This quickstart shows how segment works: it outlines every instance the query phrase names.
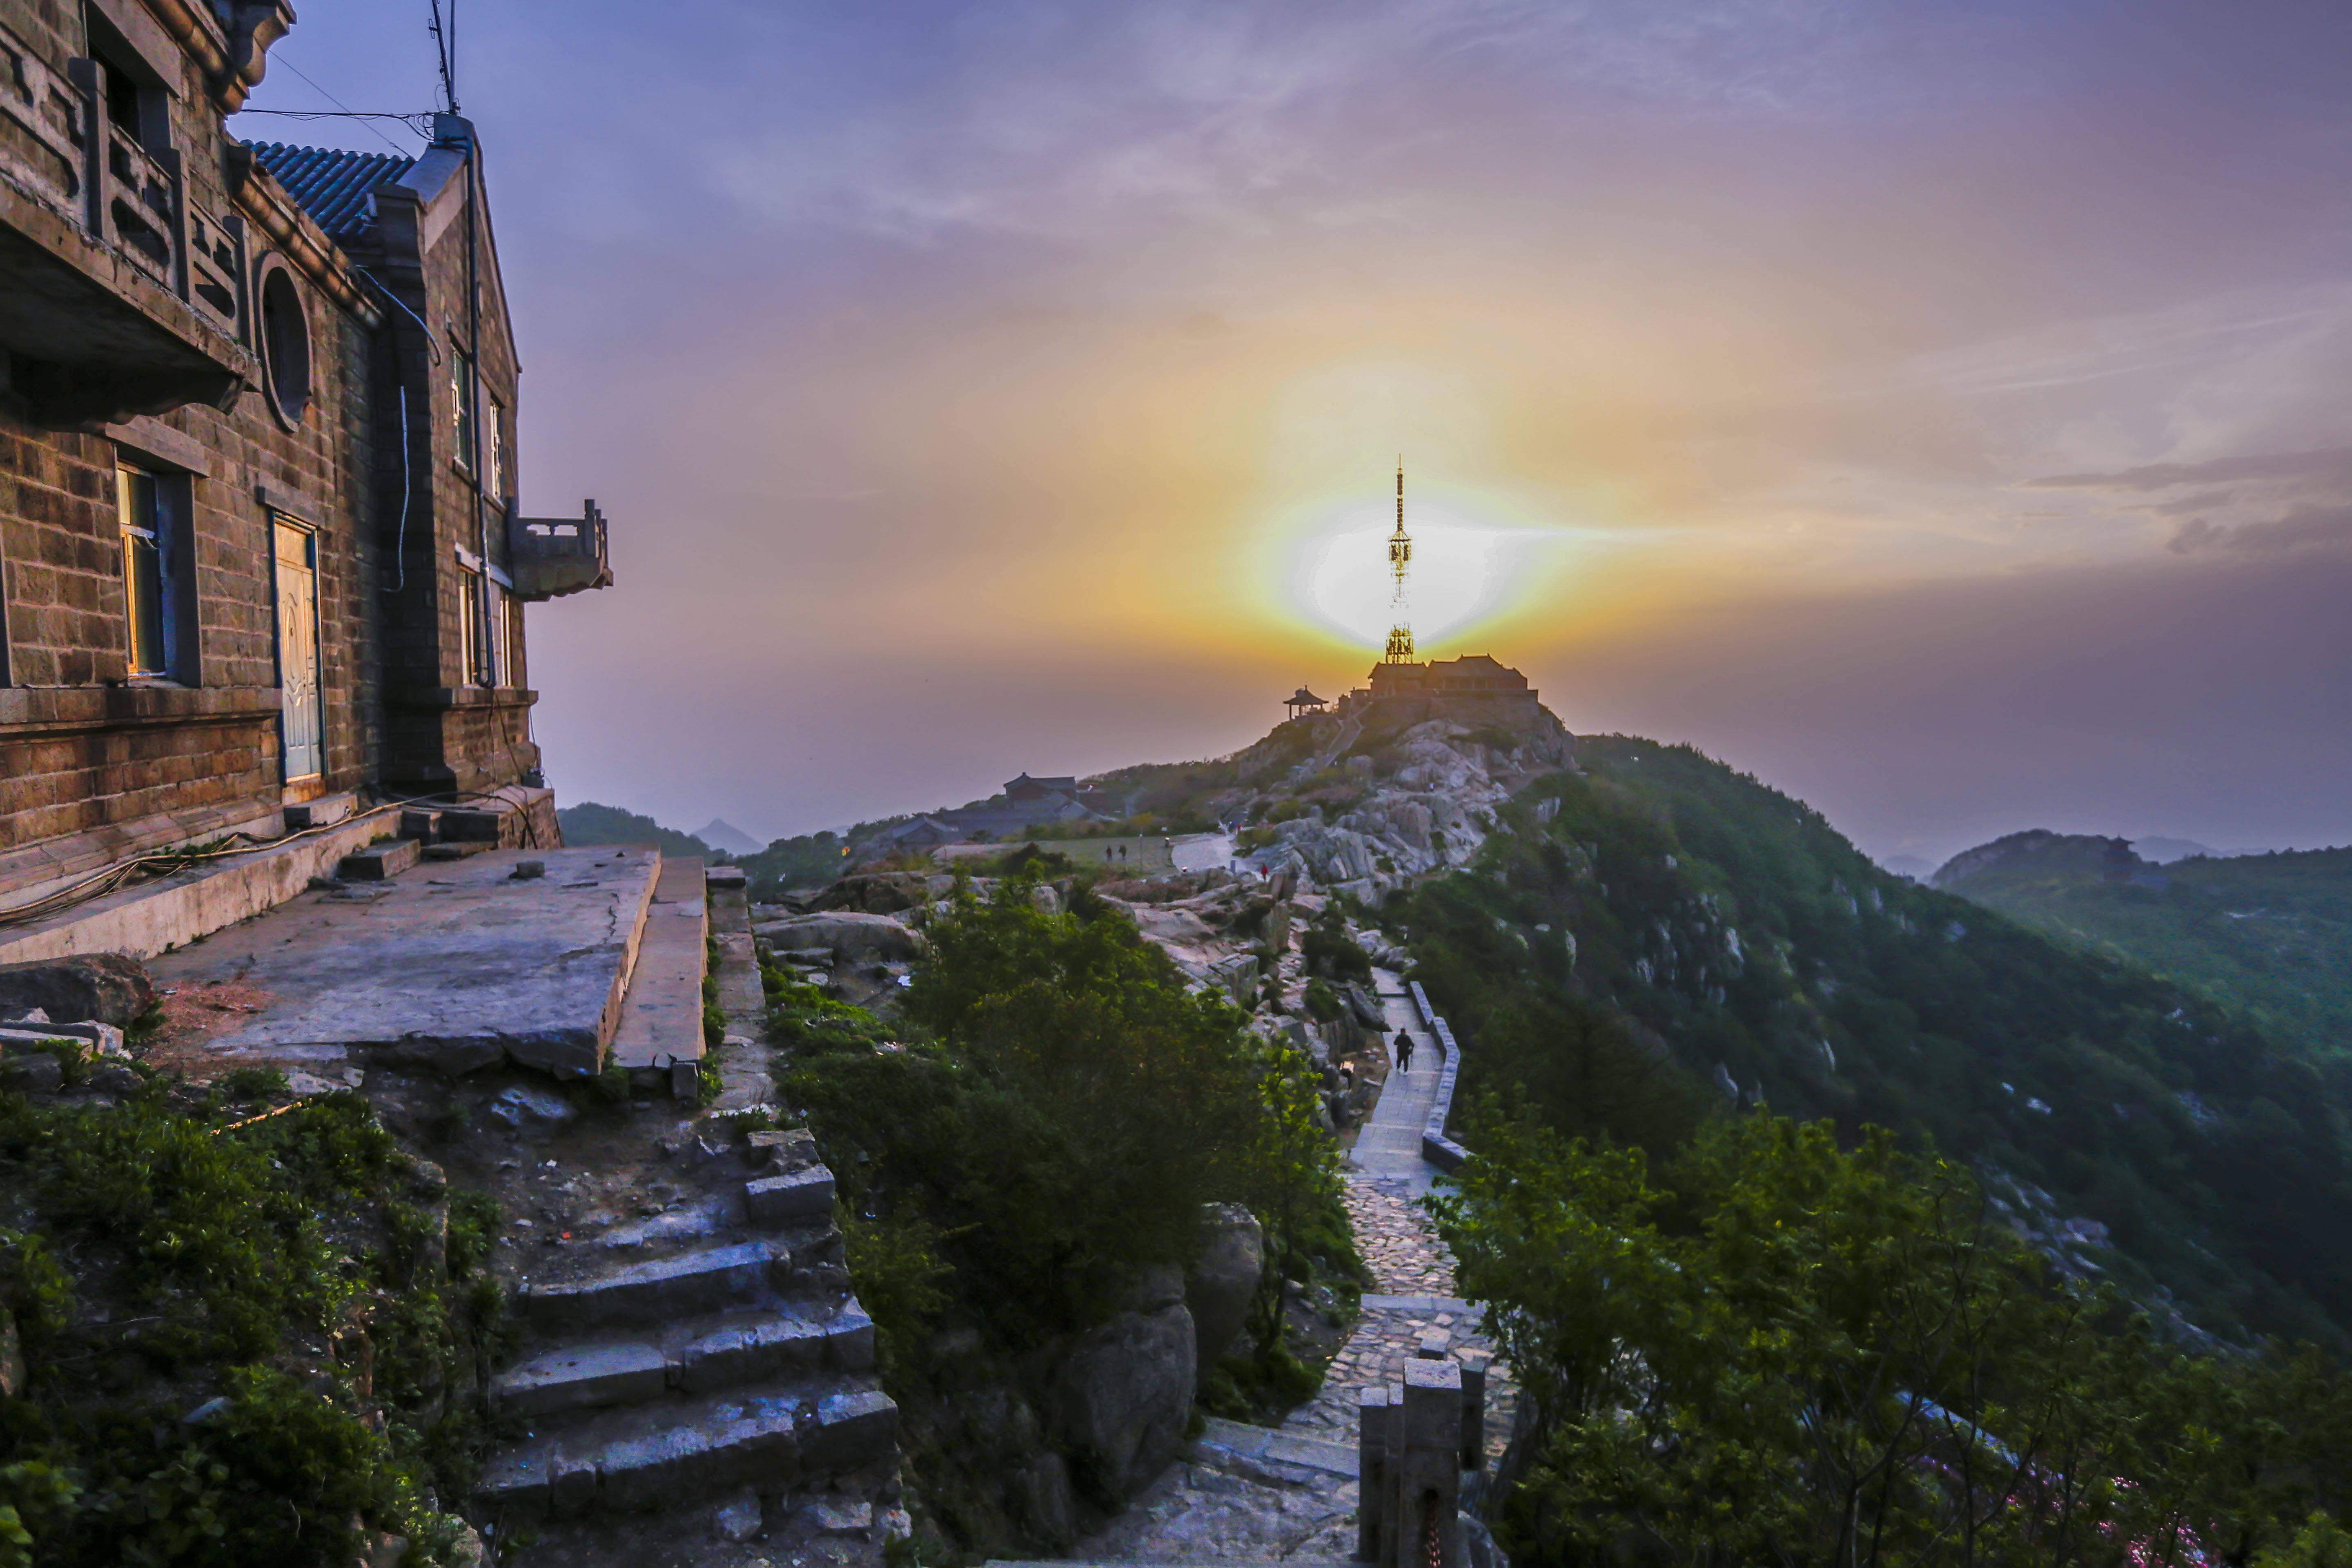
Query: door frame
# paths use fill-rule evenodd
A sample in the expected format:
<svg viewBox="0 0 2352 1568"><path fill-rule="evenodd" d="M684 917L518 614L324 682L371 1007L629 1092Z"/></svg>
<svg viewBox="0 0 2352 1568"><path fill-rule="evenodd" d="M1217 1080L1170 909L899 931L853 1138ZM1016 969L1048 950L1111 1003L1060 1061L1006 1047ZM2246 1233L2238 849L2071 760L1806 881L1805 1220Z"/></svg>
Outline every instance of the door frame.
<svg viewBox="0 0 2352 1568"><path fill-rule="evenodd" d="M273 647L281 701L279 722L281 791L284 800L297 803L323 795L327 734L323 679L323 642L319 588L319 531L316 527L291 514L269 509L274 626ZM290 756L288 731L287 638L284 572L288 564L279 552L281 531L301 538L310 584L310 656L318 766L309 773L289 774Z"/></svg>

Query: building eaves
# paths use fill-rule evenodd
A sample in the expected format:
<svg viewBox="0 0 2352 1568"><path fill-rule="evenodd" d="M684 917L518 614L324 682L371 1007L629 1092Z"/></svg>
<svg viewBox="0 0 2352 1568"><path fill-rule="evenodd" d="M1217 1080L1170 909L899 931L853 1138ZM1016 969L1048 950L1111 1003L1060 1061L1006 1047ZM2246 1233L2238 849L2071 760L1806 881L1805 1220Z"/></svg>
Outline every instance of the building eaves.
<svg viewBox="0 0 2352 1568"><path fill-rule="evenodd" d="M341 243L354 239L364 232L375 215L372 193L378 184L399 179L415 161L397 153L358 153L264 142L249 143L255 159L279 183L324 234Z"/></svg>

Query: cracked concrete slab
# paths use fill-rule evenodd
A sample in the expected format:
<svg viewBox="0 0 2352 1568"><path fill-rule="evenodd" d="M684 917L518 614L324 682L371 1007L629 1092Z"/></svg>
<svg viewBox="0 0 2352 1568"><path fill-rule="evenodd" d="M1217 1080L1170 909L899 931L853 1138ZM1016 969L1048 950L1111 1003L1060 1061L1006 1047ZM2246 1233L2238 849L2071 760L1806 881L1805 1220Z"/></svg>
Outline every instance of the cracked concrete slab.
<svg viewBox="0 0 2352 1568"><path fill-rule="evenodd" d="M158 985L188 989L229 983L257 988L270 999L193 1047L226 1065L373 1058L457 1074L505 1060L569 1078L598 1072L614 1032L661 860L650 847L492 851L460 861L425 863L383 884L389 891L360 903L313 891L149 963ZM541 864L544 874L516 876L525 860Z"/></svg>

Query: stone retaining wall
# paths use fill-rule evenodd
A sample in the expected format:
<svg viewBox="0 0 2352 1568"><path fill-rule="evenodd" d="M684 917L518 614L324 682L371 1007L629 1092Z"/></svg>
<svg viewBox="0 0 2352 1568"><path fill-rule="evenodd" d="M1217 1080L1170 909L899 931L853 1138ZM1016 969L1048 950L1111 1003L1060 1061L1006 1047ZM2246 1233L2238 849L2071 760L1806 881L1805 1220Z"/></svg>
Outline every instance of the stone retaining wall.
<svg viewBox="0 0 2352 1568"><path fill-rule="evenodd" d="M1408 982L1408 990L1414 1006L1425 1027L1435 1037L1444 1054L1435 1100L1423 1129L1422 1145L1424 1159L1448 1173L1457 1169L1469 1158L1468 1151L1447 1135L1446 1127L1455 1089L1460 1060L1460 1048L1447 1022L1435 1013L1419 982Z"/></svg>

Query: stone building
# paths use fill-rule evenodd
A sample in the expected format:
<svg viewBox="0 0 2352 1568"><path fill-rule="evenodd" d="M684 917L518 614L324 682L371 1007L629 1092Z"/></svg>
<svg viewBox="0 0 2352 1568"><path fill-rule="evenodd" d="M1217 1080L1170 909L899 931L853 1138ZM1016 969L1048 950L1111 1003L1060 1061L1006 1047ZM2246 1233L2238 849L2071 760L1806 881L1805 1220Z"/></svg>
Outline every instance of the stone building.
<svg viewBox="0 0 2352 1568"><path fill-rule="evenodd" d="M1440 715L1475 720L1488 717L1506 723L1530 721L1541 710L1538 694L1521 673L1485 654L1464 656L1449 661L1387 660L1373 666L1366 686L1343 694L1337 710L1339 715L1408 723Z"/></svg>
<svg viewBox="0 0 2352 1568"><path fill-rule="evenodd" d="M418 157L245 143L226 130L294 17L283 0L0 0L0 895L39 889L142 851L239 832L263 837L355 798L418 795L524 812L556 834L532 737L524 604L609 583L604 521L592 501L571 519L519 517L518 368L478 142L467 121L444 114Z"/></svg>

